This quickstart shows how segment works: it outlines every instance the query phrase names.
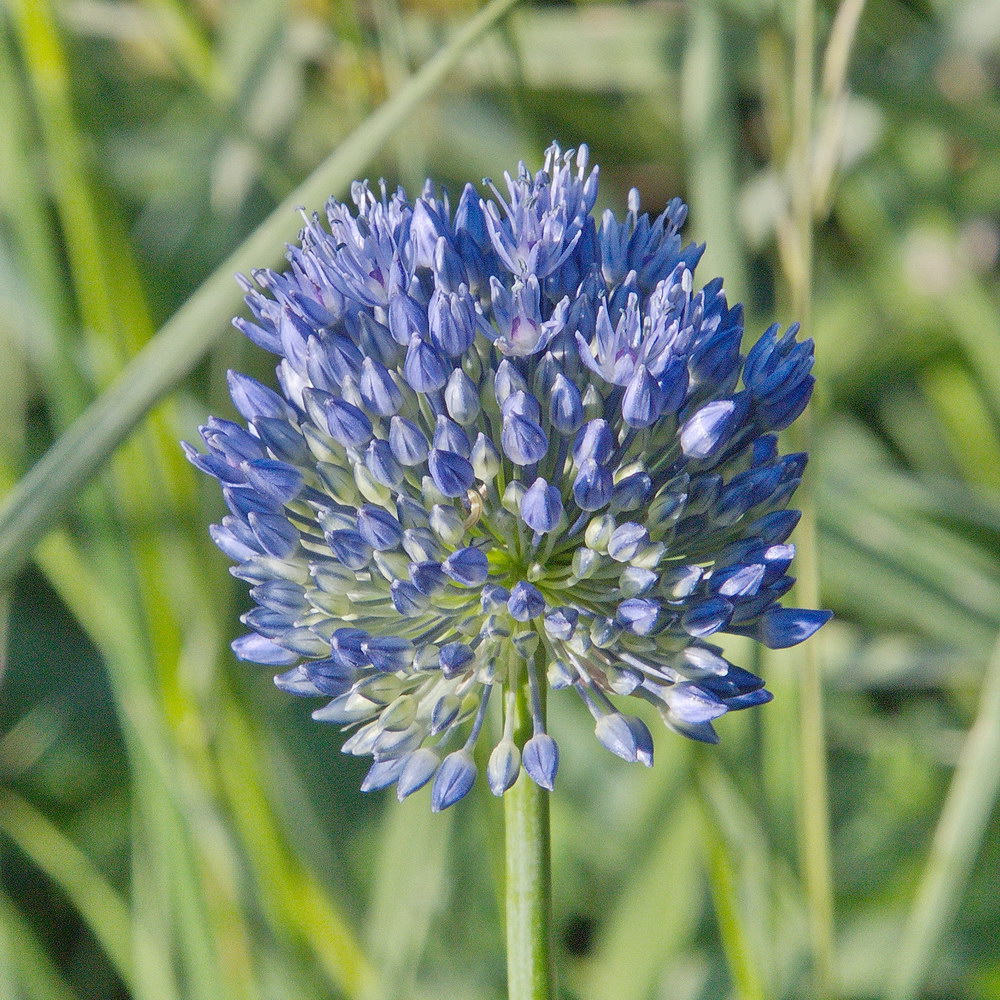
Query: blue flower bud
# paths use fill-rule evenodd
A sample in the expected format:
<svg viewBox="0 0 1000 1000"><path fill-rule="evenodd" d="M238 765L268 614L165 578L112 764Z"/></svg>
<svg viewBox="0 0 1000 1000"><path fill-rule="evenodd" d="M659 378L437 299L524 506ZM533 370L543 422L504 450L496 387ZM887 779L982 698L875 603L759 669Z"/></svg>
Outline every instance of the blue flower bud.
<svg viewBox="0 0 1000 1000"><path fill-rule="evenodd" d="M284 517L251 511L248 515L248 522L255 537L262 549L269 554L281 558L289 557L298 547L299 533Z"/></svg>
<svg viewBox="0 0 1000 1000"><path fill-rule="evenodd" d="M357 529L362 538L376 551L384 551L394 548L400 544L403 529L395 517L383 509L370 504L360 506L357 517Z"/></svg>
<svg viewBox="0 0 1000 1000"><path fill-rule="evenodd" d="M555 378L551 391L549 406L549 414L552 425L560 432L564 434L575 433L583 423L583 406L580 392L576 385L568 380L563 373L558 373Z"/></svg>
<svg viewBox="0 0 1000 1000"><path fill-rule="evenodd" d="M475 653L467 644L459 642L450 642L441 647L439 656L441 669L445 676L450 678L458 675L470 668L475 661Z"/></svg>
<svg viewBox="0 0 1000 1000"><path fill-rule="evenodd" d="M381 671L394 672L404 669L412 662L414 653L414 644L407 639L396 636L369 636L363 641L362 648L374 669Z"/></svg>
<svg viewBox="0 0 1000 1000"><path fill-rule="evenodd" d="M512 617L519 621L525 622L537 617L545 610L545 599L537 587L525 581L520 581L511 589L511 595L508 601L508 608Z"/></svg>
<svg viewBox="0 0 1000 1000"><path fill-rule="evenodd" d="M356 667L362 667L369 665L369 660L363 649L363 644L368 637L368 633L356 628L345 627L336 629L331 637L330 642L331 648L340 660Z"/></svg>
<svg viewBox="0 0 1000 1000"><path fill-rule="evenodd" d="M275 686L286 693L302 697L318 696L324 694L312 680L301 665L286 672L276 675L274 679Z"/></svg>
<svg viewBox="0 0 1000 1000"><path fill-rule="evenodd" d="M397 797L400 802L424 786L434 775L440 766L441 762L437 754L429 748L424 747L416 750L406 757L397 784Z"/></svg>
<svg viewBox="0 0 1000 1000"><path fill-rule="evenodd" d="M558 769L559 759L558 747L554 739L546 733L537 733L525 743L522 752L522 763L529 776L541 787L550 791L554 788L554 783Z"/></svg>
<svg viewBox="0 0 1000 1000"><path fill-rule="evenodd" d="M389 787L397 781L403 769L406 758L402 757L394 759L375 762L369 770L361 785L361 790L366 792L379 790Z"/></svg>
<svg viewBox="0 0 1000 1000"><path fill-rule="evenodd" d="M445 403L453 420L464 427L474 423L480 411L479 395L476 386L465 372L460 368L456 368L449 377L444 393Z"/></svg>
<svg viewBox="0 0 1000 1000"><path fill-rule="evenodd" d="M351 569L358 570L365 568L370 562L373 550L359 532L345 529L326 533L325 537L335 558L341 563Z"/></svg>
<svg viewBox="0 0 1000 1000"><path fill-rule="evenodd" d="M759 519L748 526L746 534L750 537L757 536L767 544L774 544L784 542L794 529L801 517L801 511L785 509L772 512Z"/></svg>
<svg viewBox="0 0 1000 1000"><path fill-rule="evenodd" d="M693 683L683 682L672 686L667 690L664 699L671 713L677 720L692 725L697 725L717 719L727 711L726 705L702 687Z"/></svg>
<svg viewBox="0 0 1000 1000"><path fill-rule="evenodd" d="M511 739L505 739L496 745L490 756L487 771L487 779L491 792L496 796L501 796L512 786L517 779L520 770L521 754Z"/></svg>
<svg viewBox="0 0 1000 1000"><path fill-rule="evenodd" d="M450 451L433 448L428 456L428 467L435 486L444 496L453 498L465 495L475 482L475 474L472 464L460 454Z"/></svg>
<svg viewBox="0 0 1000 1000"><path fill-rule="evenodd" d="M778 607L774 606L765 611L755 622L746 626L733 627L732 631L749 637L772 649L788 648L806 640L832 617L832 613L828 611Z"/></svg>
<svg viewBox="0 0 1000 1000"><path fill-rule="evenodd" d="M563 514L562 500L558 488L549 485L545 479L539 477L525 493L520 504L520 514L525 523L534 531L541 533L549 532L556 528Z"/></svg>
<svg viewBox="0 0 1000 1000"><path fill-rule="evenodd" d="M680 431L680 442L683 453L690 458L706 459L718 452L730 439L737 428L742 409L735 399L721 399L706 404L686 420Z"/></svg>
<svg viewBox="0 0 1000 1000"><path fill-rule="evenodd" d="M590 512L598 510L607 505L611 498L613 490L612 476L609 470L588 458L582 462L573 486L573 498L581 510Z"/></svg>
<svg viewBox="0 0 1000 1000"><path fill-rule="evenodd" d="M403 479L403 471L393 452L389 443L383 439L374 439L369 444L365 454L365 464L375 480L386 487L393 488L398 487Z"/></svg>
<svg viewBox="0 0 1000 1000"><path fill-rule="evenodd" d="M415 466L426 460L429 450L429 446L423 433L413 422L395 415L390 422L389 443L394 455L402 466Z"/></svg>
<svg viewBox="0 0 1000 1000"><path fill-rule="evenodd" d="M790 425L804 410L809 401L816 380L810 375L803 379L794 389L779 397L756 405L755 413L758 423L762 428L772 431L779 431Z"/></svg>
<svg viewBox="0 0 1000 1000"><path fill-rule="evenodd" d="M539 461L544 457L548 447L548 440L542 428L535 422L515 414L505 419L501 435L501 440L504 452L511 461L520 466L526 466Z"/></svg>
<svg viewBox="0 0 1000 1000"><path fill-rule="evenodd" d="M434 535L428 528L417 528L404 530L403 537L403 549L413 562L436 561L441 554L441 547Z"/></svg>
<svg viewBox="0 0 1000 1000"><path fill-rule="evenodd" d="M754 563L747 565L738 565L713 572L710 582L710 588L721 597L732 599L756 594L764 580L765 568L763 564Z"/></svg>
<svg viewBox="0 0 1000 1000"><path fill-rule="evenodd" d="M443 696L436 701L432 710L431 717L430 735L437 735L450 728L458 717L461 707L461 699L454 695L448 694Z"/></svg>
<svg viewBox="0 0 1000 1000"><path fill-rule="evenodd" d="M270 666L287 666L299 659L298 654L282 647L265 637L255 634L249 634L233 641L231 648L238 658L242 660Z"/></svg>
<svg viewBox="0 0 1000 1000"><path fill-rule="evenodd" d="M340 444L346 447L359 447L367 443L372 438L372 425L366 414L355 406L335 397L328 397L324 402L327 425L330 435Z"/></svg>
<svg viewBox="0 0 1000 1000"><path fill-rule="evenodd" d="M682 615L681 626L687 634L697 637L703 637L714 633L727 626L733 615L733 605L728 600L718 597L712 597L699 602L693 605Z"/></svg>
<svg viewBox="0 0 1000 1000"><path fill-rule="evenodd" d="M236 408L248 422L262 416L275 418L291 422L294 418L292 408L276 393L250 377L234 371L228 371L227 377L230 394Z"/></svg>
<svg viewBox="0 0 1000 1000"><path fill-rule="evenodd" d="M471 451L468 436L456 422L443 415L439 415L436 422L435 433L433 439L433 448L453 452L460 455L468 460Z"/></svg>
<svg viewBox="0 0 1000 1000"><path fill-rule="evenodd" d="M452 580L465 586L473 587L482 585L487 579L489 568L488 558L482 550L474 547L464 547L454 552L446 558L442 566L443 570Z"/></svg>
<svg viewBox="0 0 1000 1000"><path fill-rule="evenodd" d="M643 507L647 502L652 491L652 479L646 472L636 472L614 484L610 506L611 511L632 511Z"/></svg>
<svg viewBox="0 0 1000 1000"><path fill-rule="evenodd" d="M648 767L653 765L653 748L652 737L646 725L638 718L614 712L598 718L594 733L603 746L624 760L631 763L640 761Z"/></svg>
<svg viewBox="0 0 1000 1000"><path fill-rule="evenodd" d="M481 594L481 606L484 613L492 613L506 608L506 605L510 597L510 591L506 588L496 584L486 583L483 587Z"/></svg>
<svg viewBox="0 0 1000 1000"><path fill-rule="evenodd" d="M407 382L413 390L419 393L434 391L445 385L451 369L433 346L421 340L415 333L410 339L403 366L403 374Z"/></svg>
<svg viewBox="0 0 1000 1000"><path fill-rule="evenodd" d="M448 755L442 763L436 774L432 788L432 811L438 812L456 803L470 791L475 781L477 772L471 754L466 750L460 750Z"/></svg>
<svg viewBox="0 0 1000 1000"><path fill-rule="evenodd" d="M574 459L580 467L586 460L591 460L601 466L610 459L614 449L614 440L607 421L603 419L592 419L583 425L577 435L573 451Z"/></svg>
<svg viewBox="0 0 1000 1000"><path fill-rule="evenodd" d="M577 609L569 607L557 607L547 612L544 621L544 625L546 632L551 638L566 641L572 636L579 618L579 613Z"/></svg>
<svg viewBox="0 0 1000 1000"><path fill-rule="evenodd" d="M416 199L410 223L410 231L413 242L415 264L427 268L433 268L435 251L439 238L446 238L448 231L447 220L438 209L433 200L426 198Z"/></svg>
<svg viewBox="0 0 1000 1000"><path fill-rule="evenodd" d="M476 322L473 302L463 285L459 293L443 291L440 287L432 296L428 308L428 315L431 341L445 356L453 358L460 357L471 347L475 336Z"/></svg>
<svg viewBox="0 0 1000 1000"><path fill-rule="evenodd" d="M484 482L489 482L495 478L500 468L500 456L493 444L480 432L477 436L471 454L471 460L476 478Z"/></svg>
<svg viewBox="0 0 1000 1000"><path fill-rule="evenodd" d="M321 694L331 697L339 696L349 690L356 679L356 671L348 665L342 663L332 658L308 661L301 665L302 669Z"/></svg>
<svg viewBox="0 0 1000 1000"><path fill-rule="evenodd" d="M409 567L409 574L410 582L421 595L431 596L445 587L448 579L440 563L434 561L412 562Z"/></svg>
<svg viewBox="0 0 1000 1000"><path fill-rule="evenodd" d="M636 635L645 636L653 633L659 620L661 609L659 602L648 598L636 598L624 599L619 605L617 611L617 620L629 631Z"/></svg>
<svg viewBox="0 0 1000 1000"><path fill-rule="evenodd" d="M402 393L385 367L367 356L363 361L359 388L362 399L366 407L378 415L384 417L390 416L398 411L403 401Z"/></svg>
<svg viewBox="0 0 1000 1000"><path fill-rule="evenodd" d="M528 385L509 359L503 358L497 367L494 379L494 393L498 404L502 405L509 395L515 392L522 391L527 392Z"/></svg>
<svg viewBox="0 0 1000 1000"><path fill-rule="evenodd" d="M242 524L239 520L228 517L223 519L223 524L210 526L209 531L211 538L224 554L235 561L242 562L253 557L261 552L261 547L251 531L249 540L244 539L224 522L228 521L231 523Z"/></svg>
<svg viewBox="0 0 1000 1000"><path fill-rule="evenodd" d="M182 442L182 447L188 460L198 469L228 485L243 485L247 479L242 472L217 454L203 454L197 451L187 442Z"/></svg>
<svg viewBox="0 0 1000 1000"><path fill-rule="evenodd" d="M270 417L258 417L253 423L262 443L281 460L297 466L301 466L307 462L307 451L305 441L301 433L285 421Z"/></svg>
<svg viewBox="0 0 1000 1000"><path fill-rule="evenodd" d="M444 288L450 291L456 291L468 282L468 278L461 260L446 238L442 236L438 240L435 246L434 260L433 265L436 281Z"/></svg>
<svg viewBox="0 0 1000 1000"><path fill-rule="evenodd" d="M627 562L634 558L649 542L648 532L644 526L634 522L626 522L614 529L608 544L608 554L618 562Z"/></svg>
<svg viewBox="0 0 1000 1000"><path fill-rule="evenodd" d="M537 424L541 423L541 408L536 398L531 394L521 389L508 395L501 405L501 412L504 419L510 419L514 414Z"/></svg>
<svg viewBox="0 0 1000 1000"><path fill-rule="evenodd" d="M428 323L426 309L421 308L414 300L407 295L398 295L391 298L388 307L388 323L391 334L396 343L402 346L408 346L414 336L421 338L428 334Z"/></svg>
<svg viewBox="0 0 1000 1000"><path fill-rule="evenodd" d="M240 468L246 478L248 485L264 497L279 506L288 503L298 495L303 485L303 476L299 470L284 462L268 459L255 459L241 463Z"/></svg>
<svg viewBox="0 0 1000 1000"><path fill-rule="evenodd" d="M629 381L622 400L621 410L623 419L629 426L638 428L649 427L658 420L663 410L664 399L659 385L649 372L645 365L639 364Z"/></svg>

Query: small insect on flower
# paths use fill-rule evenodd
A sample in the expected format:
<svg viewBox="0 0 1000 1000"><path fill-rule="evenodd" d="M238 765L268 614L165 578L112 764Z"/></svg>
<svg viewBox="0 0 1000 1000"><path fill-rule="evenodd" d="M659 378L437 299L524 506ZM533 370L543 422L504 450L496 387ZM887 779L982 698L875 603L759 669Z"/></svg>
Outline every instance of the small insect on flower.
<svg viewBox="0 0 1000 1000"><path fill-rule="evenodd" d="M539 785L552 789L558 765L557 743L544 731L540 686L574 690L594 717L598 741L623 759L652 764L652 738L643 721L619 707L636 698L652 704L668 727L694 739L715 743L714 719L770 700L762 679L727 661L709 637L727 631L778 649L804 641L829 619L828 612L783 608L798 512L786 508L806 465L805 454L779 455L775 434L799 416L812 392L813 343L771 326L743 357L743 308L727 304L720 278L695 291L693 273L704 247L680 242L686 207L674 199L656 219L642 213L634 190L624 217L592 215L599 181L585 147L564 154L553 144L540 171L505 175L506 194L488 181L486 197L468 184L455 205L428 182L417 201L357 182L351 190L356 212L334 200L307 221L284 274L262 269L243 282L253 319L234 323L254 343L278 356L279 393L235 371L228 376L232 399L247 426L212 417L201 431L208 453L185 446L191 462L219 481L230 513L210 531L257 605L242 618L250 632L232 645L239 658L283 669L275 683L286 692L329 699L312 717L352 729L343 750L374 758L363 789L395 785L401 799L432 780L432 808L443 809L467 794L477 776L473 748L484 732L491 700L502 720L487 769L488 786L499 796L525 771ZM534 734L515 742L514 693L528 684Z"/></svg>

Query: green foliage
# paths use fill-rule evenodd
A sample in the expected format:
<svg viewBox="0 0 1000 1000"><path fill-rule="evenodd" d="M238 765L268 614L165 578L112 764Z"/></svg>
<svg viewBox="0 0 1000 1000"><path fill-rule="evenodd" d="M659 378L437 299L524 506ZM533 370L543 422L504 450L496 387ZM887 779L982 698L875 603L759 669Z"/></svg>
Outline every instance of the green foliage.
<svg viewBox="0 0 1000 1000"><path fill-rule="evenodd" d="M997 292L1000 169L999 28L990 3L841 2L816 11L817 67L808 177L794 154L804 119L793 99L795 5L754 0L679 4L603 2L509 6L383 0L12 0L0 10L0 339L6 379L0 399L0 484L14 491L0 519L6 650L0 683L0 997L54 1000L491 999L504 995L501 806L475 794L452 816L356 791L363 765L338 753L338 738L228 652L242 607L204 528L220 510L178 452L207 412L227 413L223 374L232 365L268 379L267 362L227 326L240 301L231 271L269 264L298 227L293 206L315 207L360 174L415 186L429 173L449 187L538 157L549 140L590 143L609 205L637 185L647 206L679 193L691 202L691 236L710 241L703 271L725 274L732 297L747 300L752 331L810 298L820 377L811 433L810 510L797 539L807 551L815 523L822 601L839 615L818 644L828 729L803 733L799 719L817 717L798 650L766 658L775 704L725 721L720 748L692 748L661 732L655 769L640 772L595 749L584 712L555 694L549 702L565 751L552 817L558 963L566 1000L1000 997L997 779L1000 765L1000 297ZM803 783L811 736L825 741L833 872L824 868L824 796ZM814 268L803 270L801 197L814 204ZM824 891L833 883L832 973L824 977Z"/></svg>

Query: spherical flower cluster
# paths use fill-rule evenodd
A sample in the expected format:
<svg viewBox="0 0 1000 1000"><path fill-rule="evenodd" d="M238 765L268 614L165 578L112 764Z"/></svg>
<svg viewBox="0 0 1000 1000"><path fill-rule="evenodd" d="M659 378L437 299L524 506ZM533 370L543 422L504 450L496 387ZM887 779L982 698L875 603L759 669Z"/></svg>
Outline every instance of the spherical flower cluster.
<svg viewBox="0 0 1000 1000"><path fill-rule="evenodd" d="M728 662L708 637L728 631L780 648L805 640L829 618L826 612L783 608L798 512L785 509L807 463L805 454L779 455L775 435L803 410L812 390L813 343L771 326L744 356L742 307L728 305L719 278L696 291L692 274L704 247L680 244L686 207L676 199L655 219L641 212L635 190L624 218L592 215L599 181L585 147L564 154L553 145L534 176L524 167L484 198L469 184L455 206L428 183L419 199L354 184L355 211L332 199L326 207L328 227L308 218L285 274L262 269L244 284L253 319L234 322L251 341L278 356L279 393L235 371L229 378L232 399L247 426L212 417L201 431L208 453L186 447L191 462L220 482L229 513L211 532L257 603L242 619L251 631L233 644L240 658L283 669L275 681L285 692L330 699L312 717L351 728L343 751L374 758L364 789L396 785L400 799L432 780L432 808L443 809L467 794L477 774L473 751L497 704L496 741L487 766L488 786L499 796L525 771L539 785L551 789L558 765L557 745L544 729L541 686L575 690L593 716L599 742L625 760L652 763L652 738L644 722L614 705L618 695L650 702L670 729L697 740L716 742L713 722L725 713L769 701L762 679ZM515 694L527 689L534 734L515 743Z"/></svg>

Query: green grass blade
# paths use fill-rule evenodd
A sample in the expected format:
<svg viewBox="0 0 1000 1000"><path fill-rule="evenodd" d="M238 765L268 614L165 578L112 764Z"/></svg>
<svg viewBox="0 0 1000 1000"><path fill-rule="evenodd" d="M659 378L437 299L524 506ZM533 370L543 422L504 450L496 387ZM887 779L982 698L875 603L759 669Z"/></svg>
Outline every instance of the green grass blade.
<svg viewBox="0 0 1000 1000"><path fill-rule="evenodd" d="M0 893L0 994L9 1000L74 1000L75 995L52 961L23 914L4 893Z"/></svg>
<svg viewBox="0 0 1000 1000"><path fill-rule="evenodd" d="M12 493L0 516L0 586L9 582L28 557L37 540L64 514L76 496L149 409L197 365L225 328L226 321L240 306L241 293L231 276L275 261L285 243L295 238L298 228L294 210L301 205L321 205L331 192L342 190L439 84L473 44L511 10L518 0L494 0L465 24L408 82L345 140L206 281L175 314L110 387L49 450Z"/></svg>
<svg viewBox="0 0 1000 1000"><path fill-rule="evenodd" d="M452 817L451 811L438 815L431 812L423 796L400 803L387 799L382 824L376 874L367 926L368 949L377 965L378 977L373 981L375 988L364 1000L409 1000L413 997L421 957L432 929L435 914L445 902Z"/></svg>
<svg viewBox="0 0 1000 1000"><path fill-rule="evenodd" d="M134 971L131 951L132 923L126 904L82 851L58 828L26 801L8 791L0 801L0 830L65 892L89 927L121 979L128 985L132 980Z"/></svg>
<svg viewBox="0 0 1000 1000"><path fill-rule="evenodd" d="M571 985L582 1000L648 1000L665 968L681 959L690 947L701 909L702 875L699 866L689 861L700 850L701 826L697 808L691 797L680 790L662 827L648 831L650 846L645 856L636 859L635 867L622 886L618 904L610 915L586 967ZM669 877L669 893L665 888Z"/></svg>
<svg viewBox="0 0 1000 1000"><path fill-rule="evenodd" d="M730 67L735 63L735 54L726 49L723 12L714 2L691 5L687 16L688 28L682 75L682 104L686 153L689 164L691 223L696 238L707 244L703 266L708 273L723 275L731 301L744 299L747 287L743 244L734 232L734 222L738 217L736 163L738 154Z"/></svg>
<svg viewBox="0 0 1000 1000"><path fill-rule="evenodd" d="M760 929L760 923L768 924L768 899L777 895L774 882L777 866L747 806L738 800L715 759L698 746L694 753L698 795L701 805L706 866L720 937L736 995L741 1000L764 1000L772 992L765 987L764 955L774 963L776 949L770 937L774 929L770 926ZM747 874L753 877L753 885L748 885Z"/></svg>
<svg viewBox="0 0 1000 1000"><path fill-rule="evenodd" d="M260 769L259 738L233 698L229 699L221 719L219 768L232 819L242 841L264 908L275 927L284 933L291 933L311 952L318 968L340 994L350 998L371 995L375 976L344 912L332 895L294 854L265 793Z"/></svg>
<svg viewBox="0 0 1000 1000"><path fill-rule="evenodd" d="M978 713L965 741L934 836L929 857L914 906L906 926L901 947L894 956L887 1000L910 1000L918 995L943 937L956 913L973 864L981 846L991 812L1000 792L1000 645L998 641L984 678Z"/></svg>

